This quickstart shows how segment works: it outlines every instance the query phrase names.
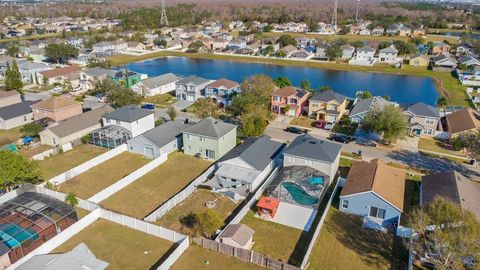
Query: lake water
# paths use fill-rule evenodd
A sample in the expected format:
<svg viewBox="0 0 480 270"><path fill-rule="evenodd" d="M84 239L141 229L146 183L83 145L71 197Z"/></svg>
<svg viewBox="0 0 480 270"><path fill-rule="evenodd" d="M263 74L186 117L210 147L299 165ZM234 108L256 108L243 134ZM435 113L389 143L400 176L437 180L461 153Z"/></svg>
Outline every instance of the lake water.
<svg viewBox="0 0 480 270"><path fill-rule="evenodd" d="M166 57L127 64L121 67L145 74L151 77L170 72L181 76L195 75L210 79L225 78L240 82L247 77L256 74L265 74L275 78L286 75L295 86L299 86L302 80L309 80L313 88L317 89L322 86L330 86L333 90L353 98L358 90L369 90L375 95L383 96L388 95L394 101L403 104L422 102L433 105L439 96L433 79L427 77L400 75L375 73L331 70L325 69L252 63L233 61L199 59L179 57Z"/></svg>

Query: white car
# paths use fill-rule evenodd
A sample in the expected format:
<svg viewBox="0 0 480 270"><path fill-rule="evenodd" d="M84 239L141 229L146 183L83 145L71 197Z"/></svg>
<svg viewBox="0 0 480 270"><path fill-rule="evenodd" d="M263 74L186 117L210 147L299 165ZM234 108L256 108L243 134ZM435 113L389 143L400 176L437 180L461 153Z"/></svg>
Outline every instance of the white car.
<svg viewBox="0 0 480 270"><path fill-rule="evenodd" d="M51 90L55 93L60 93L64 90L63 89L61 86L57 86L55 87Z"/></svg>
<svg viewBox="0 0 480 270"><path fill-rule="evenodd" d="M333 127L334 123L330 122L326 122L324 126L324 129L327 130L331 130Z"/></svg>

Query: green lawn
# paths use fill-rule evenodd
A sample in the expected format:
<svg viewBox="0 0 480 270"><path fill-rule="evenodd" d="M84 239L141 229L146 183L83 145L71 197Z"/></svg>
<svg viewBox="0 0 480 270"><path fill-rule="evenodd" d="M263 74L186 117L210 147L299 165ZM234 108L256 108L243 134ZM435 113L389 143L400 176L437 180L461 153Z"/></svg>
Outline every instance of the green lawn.
<svg viewBox="0 0 480 270"><path fill-rule="evenodd" d="M89 226L74 236L51 253L65 252L69 251L83 241L96 257L109 263L108 269L148 269L158 262L161 257L170 249L173 243L163 239L143 233L127 227L103 219L99 219Z"/></svg>
<svg viewBox="0 0 480 270"><path fill-rule="evenodd" d="M184 270L188 269L199 270L207 269L214 270L212 269L233 270L258 270L267 269L262 267L242 261L231 256L226 255L205 249L199 246L191 245L186 251L175 263L171 268L173 270ZM208 264L206 263L208 260Z"/></svg>
<svg viewBox="0 0 480 270"><path fill-rule="evenodd" d="M43 34L27 35L26 36L9 38L0 39L0 43L11 42L23 40L28 40L43 39L45 38L58 36L61 34L59 33L47 33Z"/></svg>
<svg viewBox="0 0 480 270"><path fill-rule="evenodd" d="M161 94L153 96L143 98L142 101L143 102L147 103L151 103L155 104L157 108L164 108L168 107L172 105L177 101L175 97L170 94L166 93L168 94Z"/></svg>
<svg viewBox="0 0 480 270"><path fill-rule="evenodd" d="M113 184L146 164L151 160L140 155L127 152L124 152L100 164L81 174L80 174L58 186L59 191L65 193L74 192L79 198L87 199Z"/></svg>
<svg viewBox="0 0 480 270"><path fill-rule="evenodd" d="M180 191L210 166L211 162L192 157L179 152L174 152L168 156L168 160L153 170L104 201L100 204L106 208L138 218L143 218Z"/></svg>
<svg viewBox="0 0 480 270"><path fill-rule="evenodd" d="M452 155L461 157L465 157L465 156L462 152L454 150L453 147L449 146L442 142L434 139L432 138L420 138L418 145L419 150L424 150L436 152L438 153Z"/></svg>
<svg viewBox="0 0 480 270"><path fill-rule="evenodd" d="M1 146L15 142L20 138L21 138L22 135L20 131L21 127L16 127L18 128L15 128L7 130L0 130L0 146Z"/></svg>
<svg viewBox="0 0 480 270"><path fill-rule="evenodd" d="M104 148L81 144L82 145L75 146L72 150L52 156L51 157L41 161L37 161L37 162L42 170L44 179L47 180L73 168L101 154L105 153L108 150Z"/></svg>
<svg viewBox="0 0 480 270"><path fill-rule="evenodd" d="M358 125L359 124L355 123L342 124L342 122L338 122L340 123L335 124L331 132L344 134L350 136L354 136L355 134L356 128L357 130Z"/></svg>
<svg viewBox="0 0 480 270"><path fill-rule="evenodd" d="M308 128L310 129L314 127L315 120L305 116L301 116L293 119L290 123L290 125L300 126L303 127Z"/></svg>
<svg viewBox="0 0 480 270"><path fill-rule="evenodd" d="M207 209L205 205L208 201L213 201L217 204L211 209L216 212L225 220L233 211L237 206L234 202L225 196L203 189L198 189L185 200L172 209L159 220L156 222L160 225L181 233L186 234L193 235L192 225L190 217L196 213L198 214Z"/></svg>

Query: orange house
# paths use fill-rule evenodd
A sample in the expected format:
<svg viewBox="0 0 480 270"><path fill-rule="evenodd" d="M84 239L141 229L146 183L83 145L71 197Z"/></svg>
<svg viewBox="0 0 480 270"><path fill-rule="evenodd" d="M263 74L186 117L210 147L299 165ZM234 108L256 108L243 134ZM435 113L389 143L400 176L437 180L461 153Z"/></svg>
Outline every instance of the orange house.
<svg viewBox="0 0 480 270"><path fill-rule="evenodd" d="M52 97L34 104L31 106L33 114L34 120L38 120L46 118L49 118L56 122L72 117L77 115L82 114L82 104L70 98L62 96L57 97Z"/></svg>

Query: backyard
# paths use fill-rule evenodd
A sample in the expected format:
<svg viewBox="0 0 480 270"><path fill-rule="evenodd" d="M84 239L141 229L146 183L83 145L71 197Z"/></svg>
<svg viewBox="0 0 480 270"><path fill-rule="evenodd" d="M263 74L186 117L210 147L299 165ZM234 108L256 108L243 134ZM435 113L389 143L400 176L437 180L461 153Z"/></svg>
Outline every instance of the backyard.
<svg viewBox="0 0 480 270"><path fill-rule="evenodd" d="M20 131L21 127L16 127L18 128L15 128L7 130L0 130L0 146L14 142L16 142L22 135Z"/></svg>
<svg viewBox="0 0 480 270"><path fill-rule="evenodd" d="M166 93L167 94L161 94L153 96L146 97L142 99L142 102L155 104L157 108L165 108L172 105L176 102L176 98L170 94Z"/></svg>
<svg viewBox="0 0 480 270"><path fill-rule="evenodd" d="M82 145L75 146L72 150L54 155L44 160L37 162L42 170L44 179L47 180L71 169L101 154L105 153L108 150L104 148L81 144Z"/></svg>
<svg viewBox="0 0 480 270"><path fill-rule="evenodd" d="M169 155L167 161L112 196L102 202L103 206L109 209L142 219L170 198L179 192L211 165L211 162L192 157L179 152L176 152Z"/></svg>
<svg viewBox="0 0 480 270"><path fill-rule="evenodd" d="M108 221L103 219L99 219L74 236L65 243L55 249L52 253L65 252L69 251L83 241L96 257L109 263L108 269L148 269L157 263L160 258L169 250L173 243L163 239L143 233L119 224Z"/></svg>
<svg viewBox="0 0 480 270"><path fill-rule="evenodd" d="M240 270L260 270L265 268L248 263L240 260L233 257L205 249L195 245L191 245L185 252L176 262L171 268L172 270L189 269L201 270L204 269L217 269Z"/></svg>
<svg viewBox="0 0 480 270"><path fill-rule="evenodd" d="M64 193L73 192L80 198L87 199L138 169L152 160L150 160L140 155L134 154L128 152L124 152L98 165L58 186L59 191Z"/></svg>
<svg viewBox="0 0 480 270"><path fill-rule="evenodd" d="M46 145L41 145L39 146L34 148L28 147L22 147L19 149L19 153L23 156L28 158L53 148L53 147Z"/></svg>
<svg viewBox="0 0 480 270"><path fill-rule="evenodd" d="M205 205L208 201L215 201L215 207L210 209L219 214L224 221L233 211L237 206L235 203L225 196L203 189L199 189L172 209L159 220L156 222L160 225L181 233L186 234L193 235L192 225L189 218L192 214L199 213L207 209Z"/></svg>

